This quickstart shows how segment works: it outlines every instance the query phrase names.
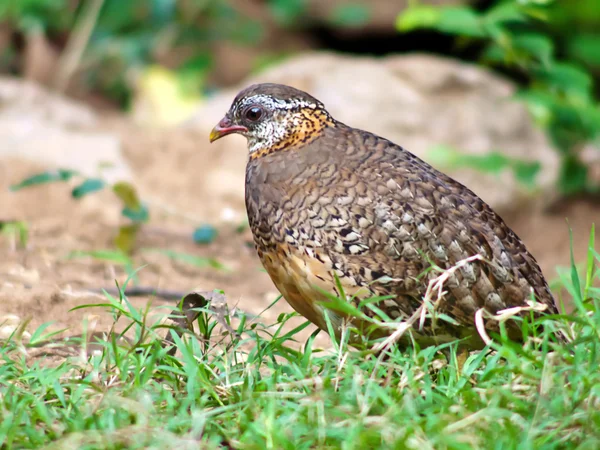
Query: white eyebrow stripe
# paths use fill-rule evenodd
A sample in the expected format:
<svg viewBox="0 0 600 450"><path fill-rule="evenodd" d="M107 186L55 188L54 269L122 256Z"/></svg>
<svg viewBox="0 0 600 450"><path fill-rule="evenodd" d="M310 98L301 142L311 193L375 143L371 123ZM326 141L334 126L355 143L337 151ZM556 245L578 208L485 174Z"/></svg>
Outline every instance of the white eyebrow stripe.
<svg viewBox="0 0 600 450"><path fill-rule="evenodd" d="M323 108L323 105L313 102L297 99L293 99L289 101L282 100L266 94L258 94L246 98L239 104L239 108L242 109L251 104L259 104L274 108L275 109L284 109L289 110L307 108L315 109L319 107Z"/></svg>

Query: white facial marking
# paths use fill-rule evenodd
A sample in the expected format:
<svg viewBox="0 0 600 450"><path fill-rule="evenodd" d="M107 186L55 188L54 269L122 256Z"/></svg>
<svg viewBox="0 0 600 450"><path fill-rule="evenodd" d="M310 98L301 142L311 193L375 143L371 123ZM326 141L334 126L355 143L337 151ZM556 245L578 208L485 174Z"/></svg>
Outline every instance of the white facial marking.
<svg viewBox="0 0 600 450"><path fill-rule="evenodd" d="M269 95L263 94L258 94L247 98L246 98L239 104L238 109L243 110L247 106L254 104L262 105L272 110L279 110L284 109L286 110L308 108L315 109L318 107L323 107L323 105L319 103L311 102L296 98L288 100L279 99Z"/></svg>
<svg viewBox="0 0 600 450"><path fill-rule="evenodd" d="M252 105L258 105L262 106L273 114L273 117L260 121L254 125L252 132L247 134L249 152L251 154L260 150L270 148L285 138L291 128L298 126L304 118L297 114L288 114L287 111L298 111L308 108L313 110L318 108L325 109L321 103L295 98L287 100L280 99L266 94L258 94L243 99L236 107L235 115L239 117L243 115L246 108Z"/></svg>

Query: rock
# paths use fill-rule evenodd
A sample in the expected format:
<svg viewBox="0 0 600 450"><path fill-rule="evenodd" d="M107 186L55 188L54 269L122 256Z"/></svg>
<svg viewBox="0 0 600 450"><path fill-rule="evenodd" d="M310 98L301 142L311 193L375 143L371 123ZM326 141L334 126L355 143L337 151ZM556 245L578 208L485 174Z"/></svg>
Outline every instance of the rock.
<svg viewBox="0 0 600 450"><path fill-rule="evenodd" d="M17 156L22 159L36 161L49 168L65 168L75 170L86 176L95 177L99 175L110 183L122 180L131 180L132 176L129 168L120 151L120 142L118 137L107 133L86 131L77 131L60 128L41 121L22 119L4 119L0 118L0 159L6 156Z"/></svg>
<svg viewBox="0 0 600 450"><path fill-rule="evenodd" d="M122 138L124 152L136 175L136 186L143 201L148 202L152 212L166 213L165 218L170 217L175 223L180 222L182 218L196 226L202 223L240 223L246 219L244 204L244 167L247 150L238 151L244 145L241 137L231 138L240 140L237 151L220 153L217 147L209 145L207 131L199 131L192 129L149 129L125 123L115 125ZM213 118L223 110L217 110L212 113Z"/></svg>
<svg viewBox="0 0 600 450"><path fill-rule="evenodd" d="M35 83L5 76L0 78L0 119L13 118L26 118L30 120L43 121L60 127L87 127L95 125L97 121L95 113L86 106L53 93Z"/></svg>
<svg viewBox="0 0 600 450"><path fill-rule="evenodd" d="M93 177L100 175L109 182L132 179L131 170L121 153L119 137L115 134L97 131L98 122L95 114L89 107L54 94L33 83L6 77L0 77L0 164L9 158L16 158L33 161L49 168L64 168L76 170L86 176Z"/></svg>
<svg viewBox="0 0 600 450"><path fill-rule="evenodd" d="M207 100L186 126L192 128L198 136L196 153L203 156L203 168L211 168L203 172L202 187L196 186L199 192L214 192L228 199L220 203L221 208L228 207L243 211L244 197L244 171L247 155L245 139L237 136L221 140L211 146L207 143L210 130L228 109L236 93L248 84L267 81L288 84L307 91L322 101L334 117L348 125L370 131L394 141L425 160L431 147L443 144L473 155L483 155L496 149L509 157L541 162L542 167L536 180L538 193L527 191L508 170L496 175L465 168L457 169L440 168L470 188L499 211L511 211L526 204L529 208L553 192L559 167L559 159L542 132L536 128L524 106L510 98L516 89L511 82L482 68L439 57L417 54L392 56L383 58L345 56L328 53L308 53L299 55L246 80L242 83Z"/></svg>

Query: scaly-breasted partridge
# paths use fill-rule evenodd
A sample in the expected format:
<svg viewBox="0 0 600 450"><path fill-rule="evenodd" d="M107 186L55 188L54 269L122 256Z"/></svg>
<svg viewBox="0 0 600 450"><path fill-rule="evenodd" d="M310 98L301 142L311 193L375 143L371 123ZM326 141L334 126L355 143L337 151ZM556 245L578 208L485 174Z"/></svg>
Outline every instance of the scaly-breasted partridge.
<svg viewBox="0 0 600 450"><path fill-rule="evenodd" d="M489 318L505 309L537 304L550 313L557 312L554 300L538 264L519 238L489 206L469 189L394 143L368 132L350 127L334 119L321 102L304 92L288 86L275 84L256 84L238 93L225 116L211 132L210 142L232 133L238 133L248 138L249 158L246 173L246 204L249 221L258 255L276 287L295 310L322 329L328 329L324 311L328 311L331 324L338 334L347 314L324 307L327 298L322 290L339 296L336 275L346 295L355 305L369 298L388 296L373 304L390 319L398 322L412 318L413 325L400 342L408 345L410 333L421 345L431 345L461 338L471 347L483 346L479 331L483 322L484 330L499 331L499 321ZM443 296L434 295L431 300L440 319L413 320L415 313L419 316L429 282L441 275L431 267L447 270ZM511 339L522 339L521 327L511 319L506 328ZM365 333L370 322L354 318L353 328ZM367 318L379 312L374 308L363 308ZM392 331L380 328L374 335L383 336ZM475 255L482 259L462 261Z"/></svg>

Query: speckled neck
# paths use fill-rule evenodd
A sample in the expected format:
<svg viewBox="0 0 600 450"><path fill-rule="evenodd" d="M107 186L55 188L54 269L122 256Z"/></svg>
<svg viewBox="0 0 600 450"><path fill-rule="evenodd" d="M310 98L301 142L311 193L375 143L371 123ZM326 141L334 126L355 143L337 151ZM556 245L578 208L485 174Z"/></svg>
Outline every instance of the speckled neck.
<svg viewBox="0 0 600 450"><path fill-rule="evenodd" d="M336 126L336 121L323 109L303 108L291 114L288 110L284 118L276 126L272 124L268 133L262 133L263 136L268 136L268 139L259 139L253 138L248 141L249 154L251 160L263 157L278 151L296 150L301 148L318 138L323 132L327 128Z"/></svg>

